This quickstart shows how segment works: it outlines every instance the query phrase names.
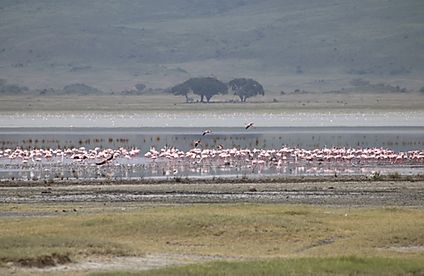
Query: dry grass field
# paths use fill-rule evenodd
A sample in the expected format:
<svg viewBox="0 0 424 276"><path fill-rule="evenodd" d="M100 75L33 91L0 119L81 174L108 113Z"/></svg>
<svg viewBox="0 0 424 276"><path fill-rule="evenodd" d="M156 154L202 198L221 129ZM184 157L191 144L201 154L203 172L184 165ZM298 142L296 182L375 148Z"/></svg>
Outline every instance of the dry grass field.
<svg viewBox="0 0 424 276"><path fill-rule="evenodd" d="M5 112L12 112L49 111L53 112L64 111L86 111L119 112L130 111L134 112L141 111L169 111L176 112L181 111L224 112L241 111L258 112L309 111L332 110L345 112L359 110L373 110L377 111L394 110L424 110L424 95L420 93L333 93L308 93L304 94L289 94L285 95L271 94L248 99L248 103L240 103L235 97L233 102L228 102L228 96L219 96L212 98L212 103L185 103L185 98L166 94L131 96L105 95L93 96L33 96L29 95L13 96L0 96L0 111Z"/></svg>
<svg viewBox="0 0 424 276"><path fill-rule="evenodd" d="M283 270L295 273L310 272L343 274L354 271L361 273L405 274L409 273L418 275L424 272L424 213L422 209L402 207L331 207L307 205L265 204L147 204L122 202L115 203L17 204L1 205L0 238L1 273L15 272L32 274L57 273L82 274L95 271L135 271L166 266L193 263L197 265L163 271L163 273L183 275L198 275L210 271L209 275L236 274L277 274ZM149 258L156 266L142 265L137 259ZM90 262L99 264L96 270L89 266ZM108 266L108 263L119 263L127 265Z"/></svg>

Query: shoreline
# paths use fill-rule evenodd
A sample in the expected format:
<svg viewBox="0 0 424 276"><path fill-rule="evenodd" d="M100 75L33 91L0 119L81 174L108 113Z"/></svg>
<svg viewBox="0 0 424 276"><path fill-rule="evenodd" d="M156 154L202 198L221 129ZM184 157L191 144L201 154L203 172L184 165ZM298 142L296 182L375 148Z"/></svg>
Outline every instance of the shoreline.
<svg viewBox="0 0 424 276"><path fill-rule="evenodd" d="M385 175L377 175L354 175L314 176L263 176L257 177L253 176L227 177L210 177L206 178L200 177L173 177L156 179L150 178L126 179L76 179L60 180L56 179L42 180L12 180L8 179L4 180L0 180L0 188L5 187L32 187L55 186L92 185L102 185L106 186L111 185L137 185L141 184L145 185L168 184L218 184L222 183L231 184L260 183L318 183L323 182L332 183L355 182L369 182L384 181L409 182L424 181L424 174L408 175L393 174Z"/></svg>
<svg viewBox="0 0 424 276"><path fill-rule="evenodd" d="M55 204L70 203L74 204L95 203L114 204L118 203L133 204L217 204L240 203L255 203L302 204L322 206L343 206L358 207L373 206L378 207L401 206L419 208L424 208L424 175L407 177L401 176L395 178L384 176L374 179L363 177L351 177L273 178L254 179L250 178L236 179L194 180L182 181L169 180L165 181L104 181L56 182L46 183L42 182L22 184L18 182L0 182L0 202L4 204Z"/></svg>

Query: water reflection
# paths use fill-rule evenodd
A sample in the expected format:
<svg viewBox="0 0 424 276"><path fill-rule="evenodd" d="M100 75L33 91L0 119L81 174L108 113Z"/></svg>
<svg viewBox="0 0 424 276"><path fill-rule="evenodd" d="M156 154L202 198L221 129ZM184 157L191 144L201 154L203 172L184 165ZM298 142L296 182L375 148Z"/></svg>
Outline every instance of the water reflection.
<svg viewBox="0 0 424 276"><path fill-rule="evenodd" d="M201 162L179 161L157 160L153 161L143 157L137 157L132 159L118 158L109 164L100 166L96 165L94 161L88 161L75 162L68 160L61 161L57 158L34 163L22 164L22 161L0 159L0 180L45 181L87 180L130 180L153 179L173 179L196 178L212 178L233 177L237 178L250 177L277 176L328 176L351 175L364 175L369 176L375 173L384 174L416 175L423 172L424 166L423 162L414 162L410 161L399 164L388 162L366 162L358 165L352 162L337 162L297 161L291 160L277 165L271 162L265 162L261 164L252 165L252 162Z"/></svg>

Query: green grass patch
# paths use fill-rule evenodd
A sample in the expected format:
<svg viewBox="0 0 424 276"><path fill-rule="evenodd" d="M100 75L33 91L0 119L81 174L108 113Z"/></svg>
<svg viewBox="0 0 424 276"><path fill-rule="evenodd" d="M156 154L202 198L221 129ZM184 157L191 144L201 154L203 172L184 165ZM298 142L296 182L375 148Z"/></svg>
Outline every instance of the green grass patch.
<svg viewBox="0 0 424 276"><path fill-rule="evenodd" d="M175 267L160 269L156 269L138 273L136 275L236 275L422 275L424 272L424 263L419 260L412 260L384 258L339 257L341 258L309 258L287 259L278 259L259 261L225 262L221 261L202 264L189 265L180 267ZM92 275L134 275L133 273L127 272L116 272L112 273L96 273Z"/></svg>
<svg viewBox="0 0 424 276"><path fill-rule="evenodd" d="M392 208L343 208L274 204L157 205L129 204L125 207L111 204L102 208L100 204L87 204L77 212L55 212L51 205L36 205L32 208L42 215L28 215L31 205L7 206L0 207L1 212L13 211L14 216L5 216L0 219L0 262L18 262L22 259L34 260L50 256L64 256L74 262L89 256L142 256L146 253L165 253L192 255L208 255L251 259L272 258L337 258L347 256L385 257L394 258L416 258L424 260L424 210L398 207ZM74 208L71 204L65 208Z"/></svg>

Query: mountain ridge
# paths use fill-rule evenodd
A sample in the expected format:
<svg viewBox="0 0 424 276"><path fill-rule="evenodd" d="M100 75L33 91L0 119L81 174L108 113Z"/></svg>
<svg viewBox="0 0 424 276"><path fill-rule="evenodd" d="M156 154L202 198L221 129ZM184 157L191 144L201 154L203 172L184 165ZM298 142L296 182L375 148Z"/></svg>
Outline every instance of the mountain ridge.
<svg viewBox="0 0 424 276"><path fill-rule="evenodd" d="M424 1L414 1L296 1L258 0L218 1L186 0L180 1L163 0L157 1L27 1L1 1L0 11L0 77L35 88L60 87L75 82L82 82L104 89L123 89L137 82L144 82L150 87L168 87L191 77L202 76L215 76L226 81L236 77L253 77L271 89L277 90L280 86L308 88L307 82L318 78L329 79L339 86L357 77L379 80L388 80L397 85L403 85L407 82L414 87L420 87L419 77L424 71ZM333 83L323 87L316 89L332 89Z"/></svg>

